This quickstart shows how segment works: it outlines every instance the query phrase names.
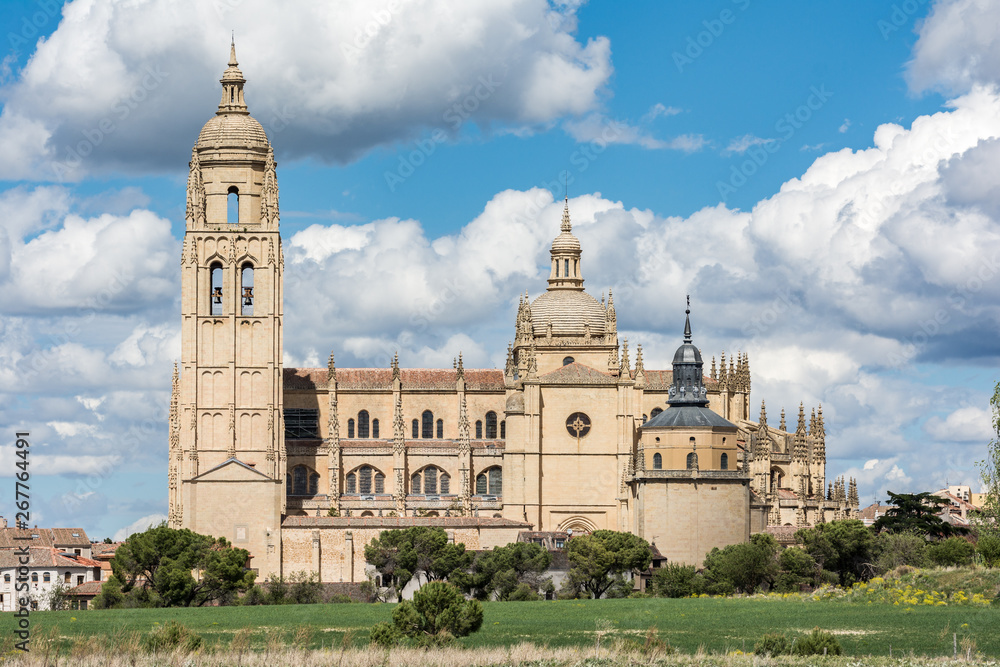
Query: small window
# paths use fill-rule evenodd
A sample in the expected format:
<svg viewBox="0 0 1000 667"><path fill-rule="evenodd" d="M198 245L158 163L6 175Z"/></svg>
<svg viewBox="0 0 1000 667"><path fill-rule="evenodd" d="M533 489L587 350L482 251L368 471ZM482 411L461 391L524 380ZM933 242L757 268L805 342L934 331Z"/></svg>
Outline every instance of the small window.
<svg viewBox="0 0 1000 667"><path fill-rule="evenodd" d="M483 435L483 425L481 420L477 420L475 424L475 439L482 439Z"/></svg>
<svg viewBox="0 0 1000 667"><path fill-rule="evenodd" d="M216 262L211 265L210 270L210 311L211 315L221 315L223 311L223 269L221 263Z"/></svg>
<svg viewBox="0 0 1000 667"><path fill-rule="evenodd" d="M33 572L31 576L31 578L32 582L37 583L38 583L38 574L37 572Z"/></svg>
<svg viewBox="0 0 1000 667"><path fill-rule="evenodd" d="M721 456L721 469L724 470L728 470L728 454L724 452Z"/></svg>
<svg viewBox="0 0 1000 667"><path fill-rule="evenodd" d="M380 437L379 430L379 419L373 419L371 423L372 431L372 438L377 439Z"/></svg>
<svg viewBox="0 0 1000 667"><path fill-rule="evenodd" d="M489 477L490 495L502 496L502 473L501 468L497 467L489 469Z"/></svg>
<svg viewBox="0 0 1000 667"><path fill-rule="evenodd" d="M81 585L84 583L85 577L84 575L77 575L76 579L77 585Z"/></svg>
<svg viewBox="0 0 1000 667"><path fill-rule="evenodd" d="M450 477L447 473L441 472L439 480L440 492L442 495L446 495L450 493Z"/></svg>
<svg viewBox="0 0 1000 667"><path fill-rule="evenodd" d="M506 420L501 420L500 425L500 439L506 439L505 421Z"/></svg>
<svg viewBox="0 0 1000 667"><path fill-rule="evenodd" d="M416 495L421 494L421 478L420 474L414 474L411 478L411 494Z"/></svg>
<svg viewBox="0 0 1000 667"><path fill-rule="evenodd" d="M655 418L658 415L663 412L662 408L656 407L651 410L650 415L651 418Z"/></svg>
<svg viewBox="0 0 1000 667"><path fill-rule="evenodd" d="M687 469L692 470L698 469L698 457L696 453L693 452L688 454L686 462L687 466Z"/></svg>
<svg viewBox="0 0 1000 667"><path fill-rule="evenodd" d="M443 420L439 418L436 423L436 439L444 439L444 433Z"/></svg>
<svg viewBox="0 0 1000 667"><path fill-rule="evenodd" d="M64 575L64 583L69 584L71 581L71 573L69 572L65 572Z"/></svg>
<svg viewBox="0 0 1000 667"><path fill-rule="evenodd" d="M497 439L497 416L495 412L491 411L486 414L486 439Z"/></svg>
<svg viewBox="0 0 1000 667"><path fill-rule="evenodd" d="M10 583L11 579L11 575L8 573L7 572L4 576L4 579L5 583Z"/></svg>
<svg viewBox="0 0 1000 667"><path fill-rule="evenodd" d="M419 436L419 421L416 419L412 419L412 438L416 440Z"/></svg>
<svg viewBox="0 0 1000 667"><path fill-rule="evenodd" d="M319 420L319 411L316 409L301 409L287 408L284 410L285 432L286 439L319 439L319 434L318 424Z"/></svg>
<svg viewBox="0 0 1000 667"><path fill-rule="evenodd" d="M488 479L486 474L482 473L477 476L476 481L476 495L488 495Z"/></svg>
<svg viewBox="0 0 1000 667"><path fill-rule="evenodd" d="M569 260L565 258L564 263L564 273L566 277L569 277Z"/></svg>
<svg viewBox="0 0 1000 667"><path fill-rule="evenodd" d="M380 472L376 472L374 478L374 494L384 494L384 484L385 476Z"/></svg>
<svg viewBox="0 0 1000 667"><path fill-rule="evenodd" d="M563 359L562 365L565 366L574 363L575 361L574 357L570 356L568 356Z"/></svg>
<svg viewBox="0 0 1000 667"><path fill-rule="evenodd" d="M559 278L559 264L558 260L555 260L555 277Z"/></svg>
<svg viewBox="0 0 1000 667"><path fill-rule="evenodd" d="M347 475L346 480L346 494L357 494L357 478L356 474L352 472Z"/></svg>
<svg viewBox="0 0 1000 667"><path fill-rule="evenodd" d="M358 437L360 439L368 439L370 434L369 427L370 429L369 413L365 410L363 410L358 413L357 423Z"/></svg>
<svg viewBox="0 0 1000 667"><path fill-rule="evenodd" d="M45 572L44 574L43 572L43 582L48 583L51 581L51 576L49 572Z"/></svg>
<svg viewBox="0 0 1000 667"><path fill-rule="evenodd" d="M352 417L348 420L347 437L352 440L355 436L355 421Z"/></svg>
<svg viewBox="0 0 1000 667"><path fill-rule="evenodd" d="M660 453L655 453L653 457L653 468L657 470L662 469L662 457Z"/></svg>
<svg viewBox="0 0 1000 667"><path fill-rule="evenodd" d="M254 269L252 264L246 262L241 269L241 285L242 289L241 296L241 314L244 316L253 316L254 312Z"/></svg>

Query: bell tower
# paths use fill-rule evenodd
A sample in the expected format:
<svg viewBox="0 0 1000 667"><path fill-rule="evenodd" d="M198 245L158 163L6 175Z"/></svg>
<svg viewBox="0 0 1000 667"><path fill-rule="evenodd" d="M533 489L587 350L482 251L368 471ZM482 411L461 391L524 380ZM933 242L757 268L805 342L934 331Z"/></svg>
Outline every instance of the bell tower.
<svg viewBox="0 0 1000 667"><path fill-rule="evenodd" d="M282 250L279 228L278 190L274 155L263 127L249 114L244 97L244 77L238 66L234 43L222 80L222 98L215 115L205 124L192 151L187 191L186 228L182 253L182 331L181 372L172 400L169 505L169 524L229 539L235 546L251 550L253 567L267 572L266 561L281 554L278 539L284 496L285 457L282 412Z"/></svg>

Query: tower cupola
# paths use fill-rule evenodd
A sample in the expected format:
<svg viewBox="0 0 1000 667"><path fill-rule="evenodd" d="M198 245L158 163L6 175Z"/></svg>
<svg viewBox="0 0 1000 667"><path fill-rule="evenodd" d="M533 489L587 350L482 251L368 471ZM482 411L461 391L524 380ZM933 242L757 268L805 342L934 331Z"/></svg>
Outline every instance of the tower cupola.
<svg viewBox="0 0 1000 667"><path fill-rule="evenodd" d="M709 403L703 377L703 361L700 351L693 345L690 321L690 297L688 297L684 334L684 341L675 353L673 360L673 383L669 390L668 403L672 406L692 405L706 407Z"/></svg>

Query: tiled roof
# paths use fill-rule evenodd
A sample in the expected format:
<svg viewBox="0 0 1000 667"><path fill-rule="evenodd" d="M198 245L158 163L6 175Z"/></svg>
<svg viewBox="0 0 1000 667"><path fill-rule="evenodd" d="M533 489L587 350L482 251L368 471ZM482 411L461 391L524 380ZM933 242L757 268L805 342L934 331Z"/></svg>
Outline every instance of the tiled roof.
<svg viewBox="0 0 1000 667"><path fill-rule="evenodd" d="M573 362L539 377L540 381L547 384L582 385L616 385L616 379L610 375L599 371L578 362Z"/></svg>
<svg viewBox="0 0 1000 667"><path fill-rule="evenodd" d="M392 369L384 368L346 368L337 370L337 386L340 390L363 389L390 389L392 384ZM457 369L400 369L400 379L404 389L429 389L454 390L457 382ZM314 390L327 388L327 369L285 368L283 378L285 388L291 390ZM505 388L503 372L497 369L465 369L464 373L467 391L494 391L503 392Z"/></svg>
<svg viewBox="0 0 1000 667"><path fill-rule="evenodd" d="M29 567L100 567L100 563L91 559L61 552L51 547L29 547ZM0 568L18 567L20 557L14 549L0 550Z"/></svg>
<svg viewBox="0 0 1000 667"><path fill-rule="evenodd" d="M104 556L111 557L115 554L116 549L123 543L121 542L114 542L110 544L102 543L93 543L91 546L92 557Z"/></svg>
<svg viewBox="0 0 1000 667"><path fill-rule="evenodd" d="M103 582L97 581L93 581L79 585L65 592L64 595L79 596L95 596L101 592Z"/></svg>
<svg viewBox="0 0 1000 667"><path fill-rule="evenodd" d="M798 499L798 494L790 489L779 488L777 491L777 494L780 499Z"/></svg>
<svg viewBox="0 0 1000 667"><path fill-rule="evenodd" d="M282 524L282 528L307 527L359 528L367 527L391 529L398 529L416 526L435 526L445 528L476 527L508 528L530 528L532 524L525 522L501 518L487 517L323 517L291 516L285 518Z"/></svg>
<svg viewBox="0 0 1000 667"><path fill-rule="evenodd" d="M52 528L53 538L53 544L59 546L70 545L74 547L90 547L90 541L83 528Z"/></svg>
<svg viewBox="0 0 1000 667"><path fill-rule="evenodd" d="M883 505L879 503L875 503L860 510L860 515L863 520L875 521L879 517L885 514L889 510L895 507L891 505Z"/></svg>
<svg viewBox="0 0 1000 667"><path fill-rule="evenodd" d="M83 528L30 528L22 529L10 527L0 529L0 549L21 547L25 545L50 547L51 546L85 548L92 546Z"/></svg>

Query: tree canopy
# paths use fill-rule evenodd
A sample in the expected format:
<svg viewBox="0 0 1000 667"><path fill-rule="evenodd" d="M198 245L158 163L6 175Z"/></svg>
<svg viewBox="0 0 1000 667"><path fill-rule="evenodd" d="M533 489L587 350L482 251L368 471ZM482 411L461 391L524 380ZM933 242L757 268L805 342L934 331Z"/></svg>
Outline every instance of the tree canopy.
<svg viewBox="0 0 1000 667"><path fill-rule="evenodd" d="M472 563L473 554L466 551L464 544L450 544L445 530L439 527L416 526L408 528L384 531L365 546L365 558L382 576L383 585L401 591L418 571L423 572L429 582L446 579L455 572L464 570Z"/></svg>
<svg viewBox="0 0 1000 667"><path fill-rule="evenodd" d="M812 528L799 530L795 534L795 539L817 562L824 569L837 574L841 584L850 585L855 581L868 578L872 571L874 539L873 533L859 520L851 519L819 524Z"/></svg>
<svg viewBox="0 0 1000 667"><path fill-rule="evenodd" d="M615 582L613 577L623 575L634 570L644 570L649 566L652 557L649 544L643 539L630 533L607 530L597 530L588 535L575 536L567 542L566 551L571 567L568 577L571 582L590 593L594 599L600 598Z"/></svg>
<svg viewBox="0 0 1000 667"><path fill-rule="evenodd" d="M992 425L995 436L987 445L987 456L982 460L978 461L985 499L979 511L973 514L973 523L981 541L985 538L987 542L1000 544L1000 382L998 382L990 402L992 410Z"/></svg>
<svg viewBox="0 0 1000 667"><path fill-rule="evenodd" d="M704 560L704 575L711 593L728 594L734 591L750 593L764 586L769 586L778 574L779 570L776 556L778 545L775 539L770 534L754 534L749 542L729 545L721 549L714 547Z"/></svg>
<svg viewBox="0 0 1000 667"><path fill-rule="evenodd" d="M872 527L875 532L903 533L907 532L934 538L943 538L958 534L962 530L942 520L939 514L950 503L947 499L936 496L928 492L913 494L895 494L889 490L889 504L893 506L882 516L877 519Z"/></svg>
<svg viewBox="0 0 1000 667"><path fill-rule="evenodd" d="M470 573L450 578L451 582L457 584L478 599L485 600L493 599L508 600L516 591L528 589L536 594L544 582L544 574L551 562L551 556L545 548L538 544L517 542L478 553L473 563Z"/></svg>
<svg viewBox="0 0 1000 667"><path fill-rule="evenodd" d="M121 586L121 592L127 595L134 588L141 588L154 594L152 603L164 606L199 606L245 589L253 584L256 575L246 568L250 553L245 550L231 547L227 540L201 535L187 529L173 529L162 523L143 532L131 535L117 550L110 563L114 577ZM200 579L196 580L192 574L193 569L200 572Z"/></svg>

